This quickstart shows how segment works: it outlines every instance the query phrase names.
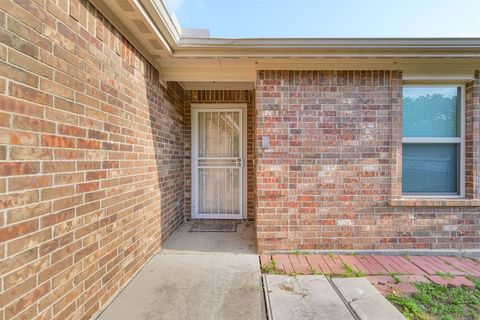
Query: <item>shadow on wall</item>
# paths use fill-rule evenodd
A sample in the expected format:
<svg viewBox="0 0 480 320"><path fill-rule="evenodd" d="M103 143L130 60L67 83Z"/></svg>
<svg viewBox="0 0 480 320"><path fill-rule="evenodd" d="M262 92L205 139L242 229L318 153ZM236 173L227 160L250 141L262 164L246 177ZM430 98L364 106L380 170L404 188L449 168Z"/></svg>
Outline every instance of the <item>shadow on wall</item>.
<svg viewBox="0 0 480 320"><path fill-rule="evenodd" d="M0 32L2 43L0 82L0 236L0 318L76 318L89 319L111 299L159 249L162 242L183 222L184 176L183 167L184 141L183 90L174 82L165 88L160 84L158 72L88 0L48 1L44 6L41 1L2 1Z"/></svg>
<svg viewBox="0 0 480 320"><path fill-rule="evenodd" d="M159 76L157 70L152 70L145 78L150 124L149 124L152 136L152 141L155 153L157 172L153 173L157 175L160 197L160 222L161 238L162 244L184 221L184 200L185 196L184 185L184 169L183 165L184 159L184 90L177 82L168 82L166 88L161 85L159 81Z"/></svg>

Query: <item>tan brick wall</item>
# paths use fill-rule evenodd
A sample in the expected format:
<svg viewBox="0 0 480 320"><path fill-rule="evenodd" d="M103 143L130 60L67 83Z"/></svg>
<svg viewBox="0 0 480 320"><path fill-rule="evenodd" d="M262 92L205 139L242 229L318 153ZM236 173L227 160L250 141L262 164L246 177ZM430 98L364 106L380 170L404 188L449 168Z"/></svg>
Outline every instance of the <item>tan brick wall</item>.
<svg viewBox="0 0 480 320"><path fill-rule="evenodd" d="M480 220L478 196L478 112L480 100L479 79L467 85L467 201L397 202L401 186L401 73L386 71L259 71L256 84L257 216L257 239L260 250L327 249L443 249L480 248ZM269 136L271 148L267 150L260 149L262 136Z"/></svg>
<svg viewBox="0 0 480 320"><path fill-rule="evenodd" d="M184 219L183 122L183 88L170 83L167 90L160 86L158 72L85 0L56 1L2 0L0 9L0 319L89 319L105 304L160 247L161 241L174 231Z"/></svg>
<svg viewBox="0 0 480 320"><path fill-rule="evenodd" d="M253 90L188 90L185 94L185 129L184 133L185 141L185 159L184 163L185 173L185 218L191 219L191 103L223 104L234 103L245 103L247 107L247 218L252 221L255 217L255 170L254 166L255 156L255 132L254 128L255 124L255 114L254 97L255 95Z"/></svg>

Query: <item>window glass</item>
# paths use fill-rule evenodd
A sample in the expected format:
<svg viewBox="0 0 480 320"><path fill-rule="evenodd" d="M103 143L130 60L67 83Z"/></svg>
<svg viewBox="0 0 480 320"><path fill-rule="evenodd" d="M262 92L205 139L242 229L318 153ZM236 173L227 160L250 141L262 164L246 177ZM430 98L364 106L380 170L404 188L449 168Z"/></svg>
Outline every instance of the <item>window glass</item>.
<svg viewBox="0 0 480 320"><path fill-rule="evenodd" d="M458 193L458 152L459 144L403 144L402 185L403 193Z"/></svg>
<svg viewBox="0 0 480 320"><path fill-rule="evenodd" d="M460 88L454 87L404 87L403 92L403 137L460 137L460 128L459 124L460 116Z"/></svg>

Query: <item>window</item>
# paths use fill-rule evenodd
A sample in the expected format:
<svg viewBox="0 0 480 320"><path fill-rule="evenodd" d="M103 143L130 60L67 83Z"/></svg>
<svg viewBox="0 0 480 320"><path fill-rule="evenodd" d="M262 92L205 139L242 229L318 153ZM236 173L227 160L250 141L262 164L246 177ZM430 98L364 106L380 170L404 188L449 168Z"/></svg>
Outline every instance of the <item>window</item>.
<svg viewBox="0 0 480 320"><path fill-rule="evenodd" d="M438 196L464 197L465 134L464 87L459 85L406 85L403 89L403 99L402 180L402 191L404 195L426 196L433 197Z"/></svg>

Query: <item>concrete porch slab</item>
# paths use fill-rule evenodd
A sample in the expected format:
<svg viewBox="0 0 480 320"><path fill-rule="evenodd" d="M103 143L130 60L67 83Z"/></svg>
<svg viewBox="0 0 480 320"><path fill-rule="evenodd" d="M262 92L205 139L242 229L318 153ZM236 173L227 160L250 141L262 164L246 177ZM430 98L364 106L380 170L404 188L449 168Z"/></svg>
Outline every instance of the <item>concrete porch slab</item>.
<svg viewBox="0 0 480 320"><path fill-rule="evenodd" d="M335 278L330 281L323 275L300 275L296 276L278 275L264 275L264 286L269 320L300 320L313 319L320 320L324 319L347 320L353 319L370 320L390 319L395 320L405 320L404 316L365 278Z"/></svg>
<svg viewBox="0 0 480 320"><path fill-rule="evenodd" d="M365 320L383 319L398 320L405 320L405 318L380 292L365 278L334 278L332 281L342 295L360 319Z"/></svg>
<svg viewBox="0 0 480 320"><path fill-rule="evenodd" d="M102 320L115 320L130 319L134 320L209 319L227 320L254 319L265 319L264 304L259 261L255 251L253 224L240 223L236 233L188 233L189 224L187 223L165 243L163 251L152 258L141 271L97 319Z"/></svg>
<svg viewBox="0 0 480 320"><path fill-rule="evenodd" d="M188 253L192 252L203 253L215 253L252 254L257 255L256 242L256 236L253 222L238 222L237 228L237 232L189 232L193 222L186 222L164 243L162 252Z"/></svg>

